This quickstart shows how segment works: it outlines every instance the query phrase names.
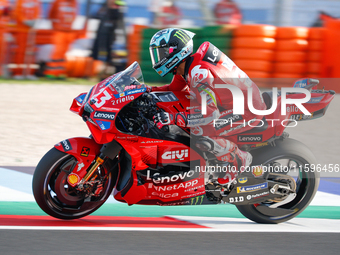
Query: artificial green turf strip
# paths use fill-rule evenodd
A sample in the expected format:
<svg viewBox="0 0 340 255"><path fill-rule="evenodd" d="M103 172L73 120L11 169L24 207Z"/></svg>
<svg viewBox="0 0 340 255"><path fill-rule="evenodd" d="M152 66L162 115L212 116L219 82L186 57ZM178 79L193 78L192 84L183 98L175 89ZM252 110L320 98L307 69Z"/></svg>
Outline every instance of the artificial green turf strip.
<svg viewBox="0 0 340 255"><path fill-rule="evenodd" d="M168 215L196 216L217 217L245 218L243 216L234 205L211 205L189 206L151 206L137 205L129 206L125 204L113 203L105 204L91 215L104 216L119 216L142 217L160 217ZM35 202L0 202L0 214L5 215L46 215L38 206ZM336 219L340 219L340 206L309 206L306 210L296 217L307 218L317 218Z"/></svg>

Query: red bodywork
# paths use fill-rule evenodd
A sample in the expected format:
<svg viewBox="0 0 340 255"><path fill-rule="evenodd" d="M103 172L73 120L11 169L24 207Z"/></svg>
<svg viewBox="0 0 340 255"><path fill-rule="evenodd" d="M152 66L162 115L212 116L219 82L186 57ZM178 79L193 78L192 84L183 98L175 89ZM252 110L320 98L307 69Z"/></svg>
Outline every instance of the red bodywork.
<svg viewBox="0 0 340 255"><path fill-rule="evenodd" d="M260 144L265 142L274 137L278 137L282 135L288 123L292 123L287 120L291 119L297 121L308 120L321 117L324 115L330 102L335 98L333 93L319 91L315 90L316 91L312 91L310 102L301 104L312 114L310 115L304 115L302 111L294 105L286 105L286 115L281 115L281 96L278 97L277 107L275 111L271 114L264 117L263 122L259 123L259 127L250 130L246 132L228 136L228 140L235 142L240 148L241 147L246 144L256 148L256 144ZM243 136L241 135L260 137L262 139L254 142L248 141L241 141L243 140L238 138ZM288 94L286 98L294 98L298 99L303 98L306 96L303 94ZM295 126L297 122L293 122L290 126Z"/></svg>
<svg viewBox="0 0 340 255"><path fill-rule="evenodd" d="M190 142L155 139L128 134L117 129L116 124L118 113L123 107L139 97L144 93L143 89L121 93L117 92L103 81L93 88L87 97L91 107L90 117L92 121L86 121L92 135L92 138L73 138L63 141L55 146L59 150L72 155L78 160L78 165L72 172L78 175L80 180L85 176L91 163L100 152L101 146L114 140L126 151L119 154L120 159L127 159L124 164L120 163L117 183L114 192L115 199L130 204L181 205L202 204L205 193L205 172L186 167L187 171L177 171L170 175L163 176L153 169L167 166L188 167L192 164L204 167L206 163L202 155L194 148L190 148ZM227 137L241 147L245 145L254 147L276 137L280 137L283 133L285 127L281 125L281 121L292 118L296 120L302 120L306 118L300 110L288 105L286 117L281 115L281 100L278 96L278 106L274 113L265 118L268 125L257 127L244 133ZM303 104L312 115L309 119L323 116L330 101L335 97L333 93L317 91L312 93L311 102ZM158 107L170 113L176 113L193 106L188 92L174 91L173 93L179 101L163 102L157 103ZM83 116L85 106L84 93L75 99L71 107L71 111ZM239 138L243 136L262 137L256 141L244 141ZM300 94L288 94L289 98L305 96ZM186 128L184 131L189 132Z"/></svg>
<svg viewBox="0 0 340 255"><path fill-rule="evenodd" d="M205 166L205 161L200 154L190 148L190 144L184 144L179 142L173 141L154 139L150 139L124 133L118 130L114 119L109 121L110 123L108 130L102 130L94 124L88 121L86 122L91 132L93 138L73 138L63 141L55 146L58 149L76 157L80 164L85 164L78 172L76 167L73 172L80 176L79 181L86 175L88 168L99 152L102 145L113 140L119 143L130 156L131 158L132 171L129 180L124 187L119 188L119 180L114 193L115 199L130 204L157 204L161 205L172 204L190 204L200 202L195 197L205 195L204 172L196 172L192 170L174 175L170 178L164 177L154 178L148 168L153 167L174 164L190 165L190 162L195 161L201 166ZM104 105L98 108L93 104L94 111L91 116L93 116L97 110L103 111L104 110L116 113L132 100L119 100L115 99L113 94L108 96L102 92L98 94L99 98L112 96ZM175 108L180 109L190 107L190 102L187 98L189 92L175 92L176 97L180 100L176 103L172 102L159 102L158 106L170 112L176 112ZM77 98L75 98L70 110L82 116L84 105L80 105ZM143 185L138 184L137 172L144 171L145 176ZM80 155L83 147L89 148L90 154L86 158ZM94 96L103 87L99 86L91 92ZM129 97L135 99L144 93L137 93ZM69 149L65 150L64 143L69 144ZM121 178L121 168L117 180ZM113 108L112 104L112 100L116 100Z"/></svg>

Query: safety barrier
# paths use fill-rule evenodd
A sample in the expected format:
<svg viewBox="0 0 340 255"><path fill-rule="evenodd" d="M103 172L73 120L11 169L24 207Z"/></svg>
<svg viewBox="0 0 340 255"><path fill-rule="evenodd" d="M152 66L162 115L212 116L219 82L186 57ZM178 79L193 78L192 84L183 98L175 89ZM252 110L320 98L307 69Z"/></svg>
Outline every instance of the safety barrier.
<svg viewBox="0 0 340 255"><path fill-rule="evenodd" d="M265 25L241 25L234 30L232 43L231 58L241 69L261 87L277 87L290 86L294 83L296 79L307 77L313 78L340 77L340 58L334 56L340 56L340 20L331 20L326 22L325 27L319 28L293 27L276 27ZM326 89L332 89L340 92L340 85L332 83L328 79Z"/></svg>
<svg viewBox="0 0 340 255"><path fill-rule="evenodd" d="M302 27L278 27L276 37L277 43L275 51L275 59L273 72L272 77L277 79L272 79L272 84L278 87L291 86L297 78L301 78L305 76L307 71L307 62L306 64L308 45L308 28Z"/></svg>
<svg viewBox="0 0 340 255"><path fill-rule="evenodd" d="M232 48L230 56L235 63L240 68L260 86L267 86L268 78L270 78L272 72L274 56L276 44L275 35L276 37L276 27L268 25L243 25L238 27L234 31L234 38L232 42Z"/></svg>
<svg viewBox="0 0 340 255"><path fill-rule="evenodd" d="M322 71L321 73L322 77L340 77L340 46L339 48L340 42L340 20L327 20L325 26L326 30L325 33L325 37L323 49L322 54L323 52L322 59Z"/></svg>
<svg viewBox="0 0 340 255"><path fill-rule="evenodd" d="M260 86L272 86L276 78L287 79L280 86L287 85L299 78L308 77L315 78L340 77L340 27L340 20L326 20L324 28L288 27L278 27L267 25L251 25L247 24L236 27L226 26L212 26L200 28L188 29L196 34L194 40L194 52L204 41L209 41L227 55ZM133 25L128 36L127 48L128 52L128 64L138 60L141 65L146 82L166 83L171 81L171 74L162 78L153 70L149 52L149 43L152 36L159 30L140 25ZM99 63L91 61L85 57L71 57L67 59L68 75L78 77L94 75ZM52 43L53 30L38 30L36 34L36 44L40 45ZM11 45L11 54L24 54L22 50ZM2 41L3 33L0 32L0 41ZM4 49L4 45L0 45L0 50ZM334 85L336 90L338 90L339 85ZM88 65L92 68L82 68Z"/></svg>
<svg viewBox="0 0 340 255"><path fill-rule="evenodd" d="M98 60L94 60L90 57L85 57L67 56L66 59L66 72L68 77L77 77L75 78L91 77L99 73L100 67L102 66L102 62Z"/></svg>
<svg viewBox="0 0 340 255"><path fill-rule="evenodd" d="M52 44L53 40L52 38L53 34L53 30L47 29L45 30L37 30L36 40L36 44L39 45L48 44Z"/></svg>
<svg viewBox="0 0 340 255"><path fill-rule="evenodd" d="M323 44L324 42L326 29L324 28L310 28L309 31L308 44L308 48L307 69L307 76L313 78L320 78L321 72L321 64L322 58Z"/></svg>
<svg viewBox="0 0 340 255"><path fill-rule="evenodd" d="M5 54L3 53L7 51L7 43L4 37L4 35L5 29L1 27L1 23L0 26L0 76L4 75L2 66L5 61Z"/></svg>
<svg viewBox="0 0 340 255"><path fill-rule="evenodd" d="M7 73L11 72L16 75L24 75L35 74L37 68L39 67L35 60L37 49L40 45L54 44L54 38L55 34L53 30L49 29L20 31L12 27L5 27L7 28L0 31L0 43L1 61L2 71L6 65L7 67ZM68 70L68 75L71 77L80 77L93 75L95 69L91 63L91 68L79 69L78 71L72 70ZM83 37L83 31L72 31L72 37L77 39ZM5 32L11 34L14 41L9 43L4 38ZM89 62L89 60L85 60L85 58L78 58L77 63ZM67 65L69 66L74 63L74 59L72 59ZM88 73L87 70L91 70Z"/></svg>

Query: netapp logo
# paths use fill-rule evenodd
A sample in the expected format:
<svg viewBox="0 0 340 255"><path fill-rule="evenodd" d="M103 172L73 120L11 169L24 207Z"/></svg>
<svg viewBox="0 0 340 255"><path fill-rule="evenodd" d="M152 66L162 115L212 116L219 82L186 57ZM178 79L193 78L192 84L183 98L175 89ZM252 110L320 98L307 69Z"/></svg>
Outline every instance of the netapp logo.
<svg viewBox="0 0 340 255"><path fill-rule="evenodd" d="M262 142L262 135L239 135L238 138L238 142Z"/></svg>
<svg viewBox="0 0 340 255"><path fill-rule="evenodd" d="M96 113L95 111L94 118L96 119L100 119L113 120L115 117L115 113L102 112L98 111Z"/></svg>

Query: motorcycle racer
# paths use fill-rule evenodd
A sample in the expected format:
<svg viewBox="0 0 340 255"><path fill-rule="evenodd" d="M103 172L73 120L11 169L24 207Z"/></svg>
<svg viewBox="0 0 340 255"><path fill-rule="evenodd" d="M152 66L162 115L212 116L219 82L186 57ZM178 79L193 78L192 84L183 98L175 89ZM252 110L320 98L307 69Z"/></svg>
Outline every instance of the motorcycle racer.
<svg viewBox="0 0 340 255"><path fill-rule="evenodd" d="M152 87L152 91L181 91L188 90L192 96L191 100L195 100L200 103L203 96L207 98L207 104L206 115L203 115L200 108L187 109L174 115L164 112L153 117L158 128L162 128L163 126L175 124L181 127L190 127L191 133L201 137L195 145L202 150L209 151L214 154L219 161L225 166L231 165L240 171L242 166L245 167L249 166L252 160L251 154L239 149L236 144L228 140L226 136L243 132L253 128L248 125L232 127L230 119L234 120L243 120L247 121L259 118L250 111L245 103L245 115L233 115L233 97L230 91L224 88L216 88L215 84L226 84L235 86L242 90L244 97L247 98L248 89L252 88L253 106L259 110L264 110L266 107L261 94L255 83L251 81L245 73L235 65L235 63L211 43L205 42L198 48L197 52L193 54L193 38L195 34L187 30L174 28L169 28L158 31L152 38L149 46L153 67L156 72L162 77L169 73L173 73L173 79L170 84L159 87ZM237 171L228 171L219 173L217 181L221 184L228 184L236 178ZM222 125L214 125L216 119L223 120Z"/></svg>

